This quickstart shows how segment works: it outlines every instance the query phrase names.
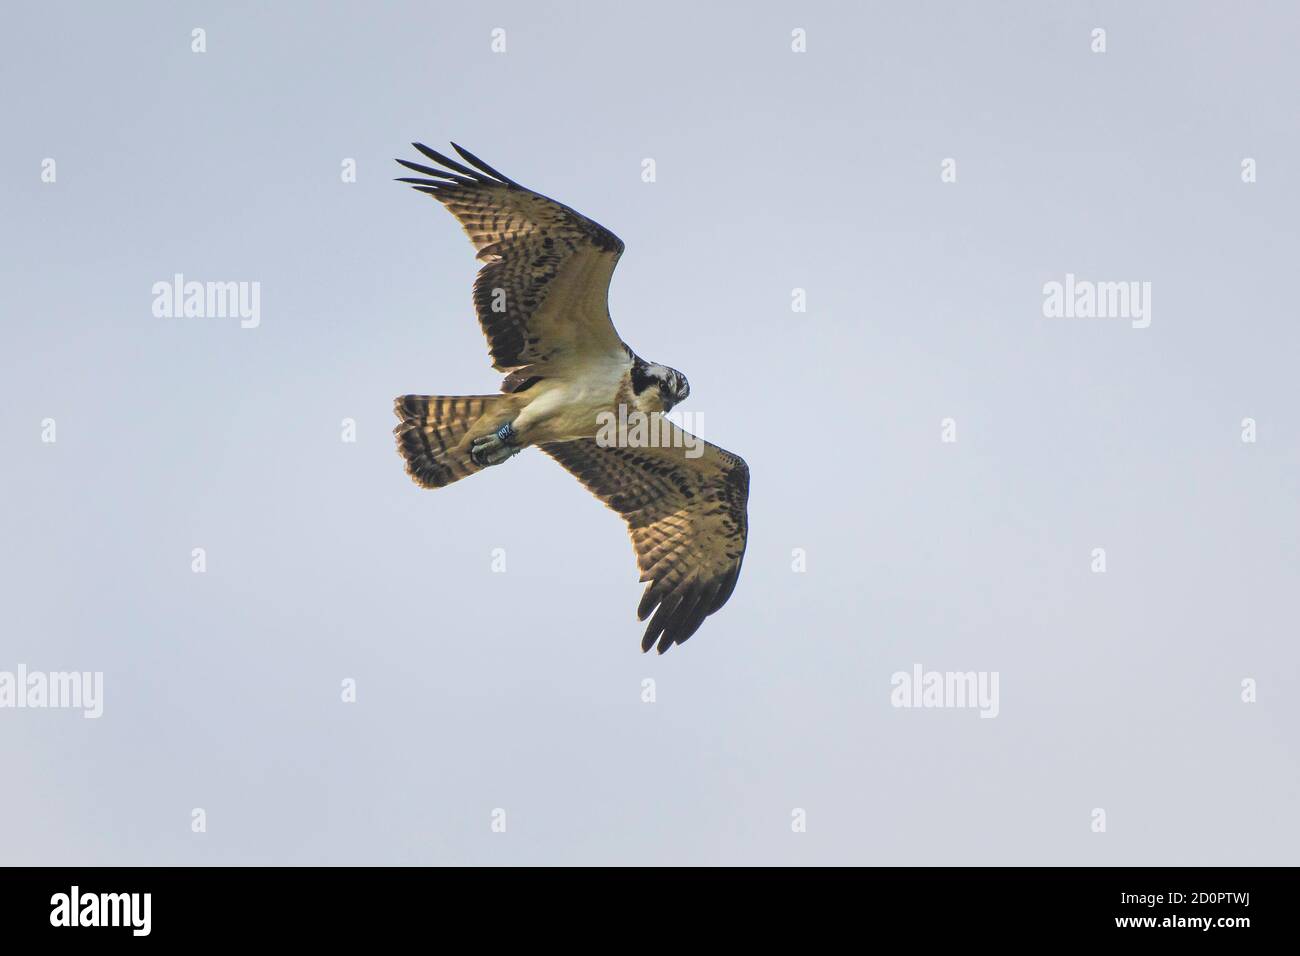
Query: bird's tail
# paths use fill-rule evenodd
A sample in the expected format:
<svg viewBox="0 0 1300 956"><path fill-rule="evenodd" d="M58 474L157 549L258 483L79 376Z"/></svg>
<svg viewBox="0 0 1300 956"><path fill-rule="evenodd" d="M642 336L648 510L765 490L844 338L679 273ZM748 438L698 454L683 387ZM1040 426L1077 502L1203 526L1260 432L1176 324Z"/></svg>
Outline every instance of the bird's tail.
<svg viewBox="0 0 1300 956"><path fill-rule="evenodd" d="M469 455L472 440L495 429L499 423L496 418L507 416L511 396L501 395L475 396L436 396L406 395L395 399L395 413L401 421L394 430L399 450L405 459L407 473L421 486L429 488L443 487L482 469Z"/></svg>

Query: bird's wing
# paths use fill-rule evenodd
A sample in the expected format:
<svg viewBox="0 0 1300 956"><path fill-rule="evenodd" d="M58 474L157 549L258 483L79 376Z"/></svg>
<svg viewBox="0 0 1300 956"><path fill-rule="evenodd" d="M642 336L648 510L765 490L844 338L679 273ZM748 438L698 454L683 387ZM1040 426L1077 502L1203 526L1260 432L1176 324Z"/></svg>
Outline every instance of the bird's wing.
<svg viewBox="0 0 1300 956"><path fill-rule="evenodd" d="M474 284L474 303L496 370L514 372L509 381L520 382L533 373L543 374L547 366L578 364L600 360L625 361L627 352L610 319L607 302L608 285L624 245L613 233L570 208L515 183L467 151L452 144L467 166L416 142L415 148L443 169L398 159L399 163L422 176L400 178L444 204L462 225L484 264Z"/></svg>
<svg viewBox="0 0 1300 956"><path fill-rule="evenodd" d="M725 605L734 588L741 568L747 536L748 467L742 458L688 434L660 416L651 416L665 427L671 439L657 447L617 447L589 439L542 444L540 448L571 472L593 494L626 519L643 581L650 582L637 610L640 621L654 612L642 641L643 652L657 643L659 653L690 638L706 617ZM686 454L693 448L702 448L702 454L693 458Z"/></svg>

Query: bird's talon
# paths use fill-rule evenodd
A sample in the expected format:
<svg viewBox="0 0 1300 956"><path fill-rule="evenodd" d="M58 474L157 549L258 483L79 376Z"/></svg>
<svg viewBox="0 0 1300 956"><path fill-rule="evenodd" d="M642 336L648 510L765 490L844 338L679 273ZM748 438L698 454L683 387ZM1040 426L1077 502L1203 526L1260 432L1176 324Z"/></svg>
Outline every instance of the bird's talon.
<svg viewBox="0 0 1300 956"><path fill-rule="evenodd" d="M518 437L511 423L507 422L493 432L473 440L470 451L471 460L479 467L486 467L504 462L522 449L513 443Z"/></svg>

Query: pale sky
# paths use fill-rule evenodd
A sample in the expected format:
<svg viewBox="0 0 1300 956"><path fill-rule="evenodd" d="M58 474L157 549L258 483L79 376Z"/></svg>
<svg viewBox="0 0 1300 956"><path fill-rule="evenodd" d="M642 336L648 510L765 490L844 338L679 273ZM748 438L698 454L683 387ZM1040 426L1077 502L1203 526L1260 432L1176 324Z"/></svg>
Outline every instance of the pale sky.
<svg viewBox="0 0 1300 956"><path fill-rule="evenodd" d="M26 4L7 11L0 52L5 148L0 154L2 512L0 670L103 672L103 713L0 708L0 864L1295 864L1300 847L1296 619L1300 453L1295 294L1300 17L1289 3L483 4ZM471 307L474 254L452 217L393 179L412 142L461 143L507 175L595 218L627 243L610 292L617 329L639 354L685 372L704 437L747 458L752 474L749 552L732 601L665 657L640 654L635 561L621 521L536 450L445 490L423 491L407 479L390 433L394 395L484 393L498 385ZM260 284L260 323L153 315L151 287L175 276ZM1066 278L1150 284L1150 323L1045 316L1043 286ZM997 674L998 712L892 707L891 675L914 669Z"/></svg>

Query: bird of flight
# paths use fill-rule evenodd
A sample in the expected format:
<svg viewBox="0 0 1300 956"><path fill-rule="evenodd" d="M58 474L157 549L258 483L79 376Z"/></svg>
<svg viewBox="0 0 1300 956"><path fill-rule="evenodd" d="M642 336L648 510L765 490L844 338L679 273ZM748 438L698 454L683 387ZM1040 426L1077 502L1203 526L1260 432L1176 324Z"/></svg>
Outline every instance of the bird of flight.
<svg viewBox="0 0 1300 956"><path fill-rule="evenodd" d="M617 334L607 308L608 285L624 245L613 233L570 208L517 184L454 143L462 164L418 143L412 145L438 167L397 160L420 176L399 178L441 202L463 226L483 264L474 285L474 304L496 370L507 373L499 394L472 396L404 395L395 400L397 443L411 478L425 488L438 488L505 461L532 444L557 461L627 522L643 582L649 582L638 608L638 619L651 618L642 641L643 652L656 645L659 654L691 637L705 619L729 600L741 569L747 534L748 467L742 458L686 433L661 417L690 394L686 377L676 370L641 359ZM602 440L601 424L620 414L638 413L653 423L647 434L662 437L655 442Z"/></svg>

